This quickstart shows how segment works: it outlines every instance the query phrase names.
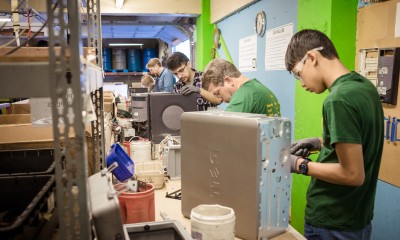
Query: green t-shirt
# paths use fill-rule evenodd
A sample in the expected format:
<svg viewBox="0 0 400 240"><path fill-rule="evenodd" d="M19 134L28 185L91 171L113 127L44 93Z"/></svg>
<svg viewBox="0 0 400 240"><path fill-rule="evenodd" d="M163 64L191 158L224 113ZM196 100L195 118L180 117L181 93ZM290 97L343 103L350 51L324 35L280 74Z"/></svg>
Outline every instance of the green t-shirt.
<svg viewBox="0 0 400 240"><path fill-rule="evenodd" d="M226 111L233 112L256 113L261 114L265 114L268 116L273 116L277 115L280 116L280 105L277 98L268 88L256 79L252 79L247 81L232 95L230 100L229 105L226 109Z"/></svg>
<svg viewBox="0 0 400 240"><path fill-rule="evenodd" d="M370 81L353 72L342 76L335 81L329 89L330 93L325 100L323 106L323 146L317 161L323 163L337 163L338 159L334 147L337 142L361 144L363 152L364 161L365 179L362 186L348 186L333 184L312 177L307 194L307 201L305 213L305 221L314 226L347 231L361 229L371 222L373 215L374 201L384 139L384 118L382 106L376 89Z"/></svg>

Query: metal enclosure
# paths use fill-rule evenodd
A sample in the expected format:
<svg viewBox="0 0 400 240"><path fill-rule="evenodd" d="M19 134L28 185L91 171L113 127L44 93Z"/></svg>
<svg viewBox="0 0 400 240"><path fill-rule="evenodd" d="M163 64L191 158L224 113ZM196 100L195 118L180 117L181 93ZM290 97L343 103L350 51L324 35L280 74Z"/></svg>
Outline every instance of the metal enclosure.
<svg viewBox="0 0 400 240"><path fill-rule="evenodd" d="M111 173L104 171L103 172L99 172L89 177L88 181L90 193L90 199L93 221L94 222L96 235L98 240L119 239L130 239L125 235L128 234L124 230L120 214L119 200L113 186L112 181L112 177Z"/></svg>
<svg viewBox="0 0 400 240"><path fill-rule="evenodd" d="M200 204L220 204L234 209L236 217L235 232L236 236L245 239L261 239L273 237L284 231L288 227L288 223L291 188L290 159L290 147L291 125L289 120L285 118L271 118L264 115L241 113L215 112L190 112L182 114L181 118L182 194L182 212L185 217L189 217L192 208Z"/></svg>

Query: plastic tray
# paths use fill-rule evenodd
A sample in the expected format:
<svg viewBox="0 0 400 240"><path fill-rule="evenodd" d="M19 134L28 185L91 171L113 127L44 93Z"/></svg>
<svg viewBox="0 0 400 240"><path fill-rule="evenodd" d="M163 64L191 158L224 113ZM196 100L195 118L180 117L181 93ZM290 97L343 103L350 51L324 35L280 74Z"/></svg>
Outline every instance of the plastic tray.
<svg viewBox="0 0 400 240"><path fill-rule="evenodd" d="M1 194L0 203L0 239L35 239L46 222L46 220L39 214L48 210L47 200L55 190L55 177L52 175L39 175L35 176L30 176L4 177L0 178L0 190Z"/></svg>
<svg viewBox="0 0 400 240"><path fill-rule="evenodd" d="M119 144L113 144L111 147L110 151L106 158L107 162L107 166L109 166L115 162L119 163L118 164L118 167L112 171L112 172L117 179L121 182L123 182L129 179L133 176L134 172L134 163L127 154L121 147Z"/></svg>
<svg viewBox="0 0 400 240"><path fill-rule="evenodd" d="M54 149L37 149L35 150L22 150L4 151L0 151L0 177L7 176L29 175L52 174L54 173L55 166L54 155Z"/></svg>
<svg viewBox="0 0 400 240"><path fill-rule="evenodd" d="M135 169L135 175L137 180L140 180L153 185L155 189L159 189L163 187L164 185L164 170L162 166L161 161L159 161L153 160L155 161L145 162L136 162Z"/></svg>
<svg viewBox="0 0 400 240"><path fill-rule="evenodd" d="M155 240L191 240L193 239L183 226L178 221L172 220L160 222L150 222L131 224L125 224L123 225L126 231L129 236L129 239L142 240L146 240L150 239Z"/></svg>

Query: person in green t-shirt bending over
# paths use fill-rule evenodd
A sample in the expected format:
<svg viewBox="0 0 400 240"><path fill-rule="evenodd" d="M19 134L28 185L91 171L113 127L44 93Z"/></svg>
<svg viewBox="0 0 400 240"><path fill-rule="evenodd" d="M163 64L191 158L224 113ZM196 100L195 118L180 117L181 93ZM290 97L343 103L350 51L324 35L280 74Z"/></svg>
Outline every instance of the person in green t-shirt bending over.
<svg viewBox="0 0 400 240"><path fill-rule="evenodd" d="M221 59L213 59L206 67L202 77L202 87L216 96L223 99L221 100L229 104L225 111L250 113L265 114L268 116L280 116L280 105L274 93L259 81L256 79L250 79L242 74L233 64L228 61Z"/></svg>

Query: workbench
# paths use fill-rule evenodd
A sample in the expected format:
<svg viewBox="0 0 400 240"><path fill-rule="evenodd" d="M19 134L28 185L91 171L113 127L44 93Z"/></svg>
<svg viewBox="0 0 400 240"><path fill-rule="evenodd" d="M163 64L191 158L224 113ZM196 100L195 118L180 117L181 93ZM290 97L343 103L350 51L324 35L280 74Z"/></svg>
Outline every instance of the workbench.
<svg viewBox="0 0 400 240"><path fill-rule="evenodd" d="M188 232L190 236L191 229L190 219L184 217L181 212L181 200L166 197L166 193L172 193L175 191L180 190L181 186L181 180L170 180L165 183L163 188L155 190L155 220L158 221L168 220L163 218L163 216L168 218L171 220L176 220L180 222ZM278 236L271 239L276 240L292 240L305 239L301 234L296 231L293 227L289 225L287 231ZM235 239L241 239L236 237Z"/></svg>

